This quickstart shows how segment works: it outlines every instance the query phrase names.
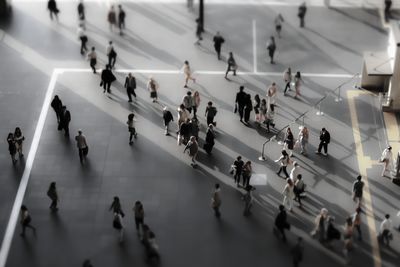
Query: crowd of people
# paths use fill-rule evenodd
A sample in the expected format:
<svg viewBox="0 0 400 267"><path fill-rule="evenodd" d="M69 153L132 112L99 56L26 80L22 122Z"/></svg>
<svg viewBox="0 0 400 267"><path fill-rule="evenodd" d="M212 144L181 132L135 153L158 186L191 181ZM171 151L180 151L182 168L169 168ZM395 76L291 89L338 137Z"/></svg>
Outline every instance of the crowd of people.
<svg viewBox="0 0 400 267"><path fill-rule="evenodd" d="M205 110L206 131L204 141L199 138L201 120L197 114L202 103L200 91L192 91L189 82L197 83L188 60L184 60L182 70L184 80L183 87L187 89L176 109L176 120L169 107L163 105L159 123L163 123L165 135L171 135L171 122L176 121L176 134L178 147L184 145L183 152L188 154L192 168L197 166L197 155L201 147L199 143L203 142L202 148L210 156L217 137L217 123L215 119L218 111L213 102L208 100ZM282 203L278 208L274 224L274 233L286 243L285 231L291 228L286 211L293 212L295 200L299 203L299 208L303 207L302 199L305 195L306 186L300 164L295 159L294 151L299 149L299 155L308 156L309 130L304 124L300 129L296 139L290 127L286 128L281 155L274 161L280 166L276 173L279 177L283 174L286 182L282 190ZM335 223L335 218L323 207L315 219L315 227L310 234L328 247L336 240L343 240L343 252L347 261L350 262L353 245L353 232L357 231L358 240L362 242L363 195L364 183L360 174L352 185L352 198L355 203L354 213L347 215L343 229L339 230ZM254 111L254 123L260 127L265 127L267 132L273 131L275 127L276 100L278 93L277 83L274 82L266 88L264 97L256 94L253 99L243 86L239 86L239 90L236 94L234 113L238 113L239 121L246 125L251 123L251 112ZM255 200L253 193L255 189L251 182L253 171L251 160L244 161L239 154L230 168L234 183L243 190L242 199L244 203L243 216L249 216ZM144 246L149 259L159 259L159 249L154 233L144 221L144 209L141 201L136 201L133 208L133 213L138 236ZM103 92L111 94L112 83L118 79L113 73L118 56L111 40L106 49L108 61L101 73L100 82ZM56 94L50 104L56 115L59 131L63 130L66 137L69 137L70 112ZM300 98L303 80L298 70L293 78L291 68L289 67L283 72L282 79L283 96L294 88L294 98ZM17 152L20 158L24 157L22 149L25 138L18 126L13 133L9 132L7 140L13 165L17 162L16 156ZM109 210L113 212L113 226L119 233L119 241L124 242L124 213L118 196L115 196ZM120 4L116 13L114 6L110 7L107 17L111 31L118 27L120 36L124 34L126 13ZM78 36L81 41L80 54L88 53L87 44L89 39L86 33L84 3L80 1L77 8L79 21ZM217 182L212 190L211 206L217 218L221 218L222 186ZM378 239L383 243L389 245L392 236L390 215L386 214L380 226ZM80 161L83 165L88 154L89 148L84 132L80 129L75 137ZM330 141L330 134L326 128L321 128L317 153L328 157L328 145ZM132 96L136 99L137 82L134 74L128 73L124 84L129 102L133 101ZM36 235L36 229L31 223L32 219L26 205L21 205L21 219L22 231L21 236L25 236L25 229L30 227ZM155 77L149 77L146 86L153 103L159 104L158 93L160 87ZM383 152L380 160L384 166L382 176L388 171L393 171L393 156L389 145ZM298 237L297 242L291 250L294 266L298 266L303 258L303 239ZM51 182L47 194L51 201L50 210L57 213L59 198L55 182ZM131 146L138 135L135 125L136 118L134 113L129 113L127 123L129 136L128 141ZM236 77L238 67L233 52L229 52L227 67L224 78L229 80L228 76L230 72ZM218 60L221 60L221 49L225 40L218 31L212 39ZM96 48L92 47L87 56L93 74L97 73L97 59ZM276 48L275 37L271 36L266 45L271 64L275 64L274 57ZM277 37L281 38L282 24L286 20L279 14L274 20ZM58 17L59 10L54 0L49 0L48 7L51 19ZM304 2L299 8L300 27L305 27L304 19L307 9ZM197 45L202 39L198 24L196 32L198 38ZM85 260L83 266L92 266L90 260ZM289 175L287 167L291 167Z"/></svg>

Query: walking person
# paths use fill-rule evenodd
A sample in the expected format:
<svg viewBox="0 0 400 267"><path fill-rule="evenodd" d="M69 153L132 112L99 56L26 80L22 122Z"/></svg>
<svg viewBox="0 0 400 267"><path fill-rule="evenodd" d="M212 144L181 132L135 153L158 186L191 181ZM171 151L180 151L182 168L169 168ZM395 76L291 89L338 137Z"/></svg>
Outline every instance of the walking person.
<svg viewBox="0 0 400 267"><path fill-rule="evenodd" d="M260 107L259 122L265 124L267 112L267 101L263 98L261 101ZM268 124L268 128L267 132L269 132L269 126Z"/></svg>
<svg viewBox="0 0 400 267"><path fill-rule="evenodd" d="M128 73L128 76L126 77L124 86L126 89L128 97L128 102L132 102L132 95L136 98L135 90L136 88L136 80L132 73Z"/></svg>
<svg viewBox="0 0 400 267"><path fill-rule="evenodd" d="M252 101L251 99L251 95L249 94L247 94L245 98L244 116L244 122L247 126L249 124L250 116L250 114L253 109Z"/></svg>
<svg viewBox="0 0 400 267"><path fill-rule="evenodd" d="M260 112L261 100L258 94L256 94L254 98L253 104L253 108L255 113L255 122L257 123L261 123L260 116Z"/></svg>
<svg viewBox="0 0 400 267"><path fill-rule="evenodd" d="M309 132L307 127L303 126L302 126L298 135L298 141L300 145L301 151L300 153L303 155L307 155L307 150L306 148L308 143L309 137Z"/></svg>
<svg viewBox="0 0 400 267"><path fill-rule="evenodd" d="M323 155L327 156L328 154L328 145L330 142L330 133L324 128L323 127L320 133L320 143L316 152L316 154L321 154L322 147L323 149L324 147L324 153Z"/></svg>
<svg viewBox="0 0 400 267"><path fill-rule="evenodd" d="M195 45L201 45L201 41L203 40L202 35L203 30L203 26L199 17L198 19L197 17L196 21L197 25L196 23L196 35L197 39L195 43Z"/></svg>
<svg viewBox="0 0 400 267"><path fill-rule="evenodd" d="M195 162L197 156L198 150L198 144L195 136L191 136L189 141L186 146L184 150L184 154L185 153L187 149L189 151L189 155L191 159L191 165L192 167L196 167L197 165L196 160Z"/></svg>
<svg viewBox="0 0 400 267"><path fill-rule="evenodd" d="M133 143L133 136L136 140L137 136L137 133L134 125L136 120L134 119L135 115L132 113L131 112L128 116L128 120L127 122L129 134L129 145L132 145Z"/></svg>
<svg viewBox="0 0 400 267"><path fill-rule="evenodd" d="M305 27L305 23L304 19L306 14L307 9L306 4L304 1L299 7L298 12L298 16L300 20L300 26L301 28Z"/></svg>
<svg viewBox="0 0 400 267"><path fill-rule="evenodd" d="M61 11L57 8L57 4L55 0L49 0L48 3L47 7L49 11L50 15L50 19L53 20L53 14L58 22L58 13Z"/></svg>
<svg viewBox="0 0 400 267"><path fill-rule="evenodd" d="M232 52L229 52L229 57L227 62L228 64L227 69L225 75L225 79L228 79L227 76L230 71L232 71L234 76L236 76L237 65Z"/></svg>
<svg viewBox="0 0 400 267"><path fill-rule="evenodd" d="M386 213L385 217L380 226L379 235L378 237L379 241L387 245L388 246L390 245L390 241L393 237L391 231L392 226L392 222L390 219L390 215Z"/></svg>
<svg viewBox="0 0 400 267"><path fill-rule="evenodd" d="M219 31L217 31L216 35L213 37L214 47L217 54L218 61L219 60L221 60L221 49L222 45L225 41L223 37L221 36Z"/></svg>
<svg viewBox="0 0 400 267"><path fill-rule="evenodd" d="M112 68L114 68L116 62L117 54L115 51L112 41L109 41L109 45L107 47L106 52L108 59L108 65L110 66L110 70Z"/></svg>
<svg viewBox="0 0 400 267"><path fill-rule="evenodd" d="M212 208L213 208L215 216L218 218L222 217L221 216L220 209L220 207L222 203L221 199L220 192L221 191L219 183L216 183L215 186L214 190L212 194L211 203Z"/></svg>
<svg viewBox="0 0 400 267"><path fill-rule="evenodd" d="M16 127L14 134L14 138L17 152L18 152L20 158L24 156L23 153L23 143L25 139L20 128L21 127Z"/></svg>
<svg viewBox="0 0 400 267"><path fill-rule="evenodd" d="M150 94L150 98L152 98L152 102L155 103L159 102L158 101L158 94L157 92L159 88L159 85L157 81L152 77L150 77L147 83L147 89L149 90Z"/></svg>
<svg viewBox="0 0 400 267"><path fill-rule="evenodd" d="M358 175L356 180L353 184L352 189L352 195L353 201L357 203L357 208L361 208L362 199L363 193L364 182L362 180L361 182L362 176L360 175Z"/></svg>
<svg viewBox="0 0 400 267"><path fill-rule="evenodd" d="M297 238L297 242L295 245L291 250L292 257L293 261L293 265L294 267L298 267L300 263L303 259L303 255L304 247L302 243L303 239L300 237Z"/></svg>
<svg viewBox="0 0 400 267"><path fill-rule="evenodd" d="M294 185L293 181L289 178L286 179L286 184L282 192L283 196L284 196L283 203L286 209L292 212L293 210L294 189Z"/></svg>
<svg viewBox="0 0 400 267"><path fill-rule="evenodd" d="M139 237L142 238L141 233L141 231L143 231L144 220L144 216L145 216L143 204L139 201L136 201L134 207L133 207L135 223L136 230Z"/></svg>
<svg viewBox="0 0 400 267"><path fill-rule="evenodd" d="M213 124L209 124L208 128L206 132L205 144L203 146L204 150L210 155L213 147L215 143L214 138L215 140L215 133L213 129Z"/></svg>
<svg viewBox="0 0 400 267"><path fill-rule="evenodd" d="M12 160L13 165L14 164L18 161L17 160L15 157L17 152L16 143L14 138L14 134L13 133L9 133L7 137L7 140L9 152Z"/></svg>
<svg viewBox="0 0 400 267"><path fill-rule="evenodd" d="M83 0L79 0L79 3L77 7L78 14L78 18L80 22L80 23L83 27L84 29L85 27L84 28L85 14L85 8L83 2Z"/></svg>
<svg viewBox="0 0 400 267"><path fill-rule="evenodd" d="M26 228L30 228L33 232L33 233L36 237L36 228L33 226L31 224L32 219L29 213L28 208L24 205L22 205L20 211L20 222L22 227L22 231L20 234L20 236L24 237L25 235Z"/></svg>
<svg viewBox="0 0 400 267"><path fill-rule="evenodd" d="M69 111L66 107L67 106L62 106L62 109L60 115L60 121L59 123L58 130L64 130L64 133L65 137L69 137L69 124L71 120L71 115Z"/></svg>
<svg viewBox="0 0 400 267"><path fill-rule="evenodd" d="M385 176L385 172L388 171L390 175L393 170L393 159L392 148L393 147L389 146L383 150L380 160L380 162L384 164L384 165L381 176L383 177Z"/></svg>
<svg viewBox="0 0 400 267"><path fill-rule="evenodd" d="M243 166L242 171L243 182L242 183L243 188L245 188L249 186L250 185L250 181L252 174L253 170L252 169L251 161L247 161Z"/></svg>
<svg viewBox="0 0 400 267"><path fill-rule="evenodd" d="M187 91L187 94L183 97L182 101L182 105L183 103L186 109L187 110L188 110L190 114L192 110L193 105L194 107L194 102L191 91Z"/></svg>
<svg viewBox="0 0 400 267"><path fill-rule="evenodd" d="M285 84L286 83L284 91L284 96L285 96L288 89L291 90L291 86L292 78L291 68L290 67L286 69L283 76L284 80Z"/></svg>
<svg viewBox="0 0 400 267"><path fill-rule="evenodd" d="M297 179L297 177L300 173L300 168L299 164L295 161L293 163L293 167L291 171L289 177L290 175L290 179L294 182L292 183L296 183Z"/></svg>
<svg viewBox="0 0 400 267"><path fill-rule="evenodd" d="M251 213L251 207L253 206L254 198L252 194L252 190L253 191L256 189L250 185L245 188L246 192L242 198L243 202L244 200L245 206L243 213L243 216L249 216Z"/></svg>
<svg viewBox="0 0 400 267"><path fill-rule="evenodd" d="M101 81L100 85L102 85L104 90L103 91L104 94L107 90L107 93L111 93L111 85L116 79L116 78L112 72L111 67L110 65L106 65L106 69L103 70L101 74Z"/></svg>
<svg viewBox="0 0 400 267"><path fill-rule="evenodd" d="M285 229L290 230L290 225L287 221L287 214L284 205L279 205L279 212L276 217L275 219L274 228L274 232L278 234L279 233L280 237L284 243L286 240Z"/></svg>
<svg viewBox="0 0 400 267"><path fill-rule="evenodd" d="M302 195L305 191L305 185L302 179L302 175L298 173L297 178L294 184L294 192L295 196L294 200L298 202L299 203L299 207L302 208L302 203L301 201Z"/></svg>
<svg viewBox="0 0 400 267"><path fill-rule="evenodd" d="M94 74L96 74L97 55L96 50L95 52L95 48L94 46L91 48L91 52L88 53L87 58L89 60L91 69L92 69Z"/></svg>
<svg viewBox="0 0 400 267"><path fill-rule="evenodd" d="M113 31L113 29L116 25L116 13L113 5L111 5L110 9L107 15L107 20L109 24L110 31Z"/></svg>
<svg viewBox="0 0 400 267"><path fill-rule="evenodd" d="M283 149L289 151L289 157L292 157L294 144L294 137L290 127L288 127L285 134Z"/></svg>
<svg viewBox="0 0 400 267"><path fill-rule="evenodd" d="M388 22L389 20L392 16L391 17L391 12L392 0L384 0L385 7L384 8L384 13L385 21Z"/></svg>
<svg viewBox="0 0 400 267"><path fill-rule="evenodd" d="M88 156L88 151L89 149L86 141L86 137L83 134L81 129L78 130L78 134L75 138L75 141L76 139L79 154L80 162L83 163L84 158L86 161L87 154Z"/></svg>
<svg viewBox="0 0 400 267"><path fill-rule="evenodd" d="M58 209L57 205L59 201L59 199L56 187L56 182L51 182L49 188L47 192L47 195L51 200L52 201L50 207L51 211L55 212L59 210Z"/></svg>
<svg viewBox="0 0 400 267"><path fill-rule="evenodd" d="M234 177L234 181L238 187L241 179L242 173L242 172L244 164L244 161L243 161L241 156L238 156L234 162L233 165Z"/></svg>
<svg viewBox="0 0 400 267"><path fill-rule="evenodd" d="M345 257L346 263L347 264L349 265L351 261L351 256L349 255L353 248L353 224L351 216L346 219L346 222L344 228L343 237L344 235L344 245L343 252Z"/></svg>
<svg viewBox="0 0 400 267"><path fill-rule="evenodd" d="M274 111L275 104L276 102L277 92L276 83L274 82L268 87L267 92L267 107Z"/></svg>
<svg viewBox="0 0 400 267"><path fill-rule="evenodd" d="M118 17L118 25L120 32L121 37L123 34L123 29L125 29L125 20L126 14L121 5L118 5L119 10Z"/></svg>
<svg viewBox="0 0 400 267"><path fill-rule="evenodd" d="M179 130L180 128L182 123L186 122L186 120L190 118L190 113L188 112L183 104L181 104L178 108L177 110L178 114L178 119L177 124ZM177 134L179 132L178 130Z"/></svg>
<svg viewBox="0 0 400 267"><path fill-rule="evenodd" d="M78 37L81 42L80 51L81 55L84 55L87 51L88 50L86 45L88 41L88 39L87 35L86 35L83 27L81 26L79 26L77 31Z"/></svg>
<svg viewBox="0 0 400 267"><path fill-rule="evenodd" d="M123 218L121 214L118 212L114 212L113 223L114 230L115 229L119 231L119 242L122 243L124 239L124 227L122 222Z"/></svg>
<svg viewBox="0 0 400 267"><path fill-rule="evenodd" d="M269 41L267 42L267 46L268 54L270 58L270 62L271 64L275 64L274 60L274 56L276 49L275 38L272 36L271 36Z"/></svg>
<svg viewBox="0 0 400 267"><path fill-rule="evenodd" d="M57 123L61 122L60 121L60 115L62 111L62 102L59 98L58 95L55 95L51 103L51 107L52 107L56 114L57 119Z"/></svg>
<svg viewBox="0 0 400 267"><path fill-rule="evenodd" d="M300 93L300 88L303 81L301 77L301 73L298 71L297 71L294 77L295 89L295 94L294 98L297 98L302 95Z"/></svg>
<svg viewBox="0 0 400 267"><path fill-rule="evenodd" d="M311 232L311 236L315 237L316 235L320 236L318 238L321 243L326 241L326 224L328 217L328 211L326 208L322 208L320 212L316 217L314 221L315 225L315 227L313 231Z"/></svg>
<svg viewBox="0 0 400 267"><path fill-rule="evenodd" d="M282 156L278 159L274 161L280 163L280 167L277 173L278 176L280 176L280 172L281 174L282 170L286 177L284 178L290 178L289 174L287 172L287 167L290 163L290 158L286 151L287 150L282 150L281 155Z"/></svg>
<svg viewBox="0 0 400 267"><path fill-rule="evenodd" d="M193 118L197 119L197 111L200 105L201 100L200 95L198 91L195 91L193 95L192 107L193 111Z"/></svg>
<svg viewBox="0 0 400 267"><path fill-rule="evenodd" d="M164 133L166 135L170 135L169 132L169 124L172 120L173 122L173 116L171 112L170 112L166 106L163 109L163 118L165 130Z"/></svg>
<svg viewBox="0 0 400 267"><path fill-rule="evenodd" d="M284 20L283 16L279 13L276 17L274 21L276 32L278 36L278 38L281 38L282 22L283 24Z"/></svg>
<svg viewBox="0 0 400 267"><path fill-rule="evenodd" d="M326 237L324 243L328 248L332 248L332 242L335 240L340 240L341 238L341 233L334 224L335 218L331 216L328 216L327 221L326 233Z"/></svg>
<svg viewBox="0 0 400 267"><path fill-rule="evenodd" d="M207 125L214 124L212 125L216 126L216 122L214 122L214 119L217 113L217 111L216 107L214 107L212 102L210 101L209 101L205 111L206 121L207 119Z"/></svg>
<svg viewBox="0 0 400 267"><path fill-rule="evenodd" d="M361 211L362 211L360 207L358 207L357 209L356 207L356 212L351 216L353 225L353 227L357 230L358 234L358 240L361 241L362 241L361 221Z"/></svg>
<svg viewBox="0 0 400 267"><path fill-rule="evenodd" d="M185 81L184 88L188 88L188 81L191 80L192 80L194 84L196 81L196 79L192 77L192 74L190 66L188 61L186 61L188 60L184 61L184 64L182 68L183 72L185 75Z"/></svg>
<svg viewBox="0 0 400 267"><path fill-rule="evenodd" d="M235 105L235 112L236 110L239 112L240 122L243 122L244 108L246 104L246 95L247 95L244 91L244 86L240 86L239 88L239 92L236 94Z"/></svg>
<svg viewBox="0 0 400 267"><path fill-rule="evenodd" d="M113 213L117 213L119 214L123 217L125 217L125 215L123 211L122 210L122 209L119 197L118 196L114 196L113 199L113 201L110 206L109 211L113 210Z"/></svg>

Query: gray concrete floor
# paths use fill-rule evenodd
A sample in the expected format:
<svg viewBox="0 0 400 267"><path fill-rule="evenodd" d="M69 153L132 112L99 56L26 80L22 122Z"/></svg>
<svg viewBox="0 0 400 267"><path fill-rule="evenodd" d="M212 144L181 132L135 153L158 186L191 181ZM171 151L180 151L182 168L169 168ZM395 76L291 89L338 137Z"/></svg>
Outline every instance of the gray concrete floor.
<svg viewBox="0 0 400 267"><path fill-rule="evenodd" d="M66 72L58 76L55 90L72 113L71 136L81 127L87 136L90 148L88 163L80 166L74 140L65 139L57 130L55 115L49 110L25 198L38 230L38 237L20 238L18 225L6 266L78 266L84 258L91 258L95 266L146 266L144 250L135 233L131 208L137 199L144 203L147 222L156 233L164 266L265 266L268 262L275 266L291 266L289 249L298 235L304 237L306 250L304 266L337 266L343 264L342 242L328 249L309 237L315 215L321 207L327 207L340 226L355 207L351 199L351 184L358 171L349 107L345 92L352 89L353 81L342 87L343 102L336 103L332 94L321 104L326 116L320 117L311 109L304 121L311 131L309 151L313 152L318 143L318 133L321 127L327 127L332 136L329 159L310 153L309 158L295 154L309 188L304 211L297 208L288 216L292 226L288 244L282 244L271 232L277 205L281 204L284 181L275 175L278 165L272 161L278 157L281 147L274 141L267 145L265 162L258 162L262 143L270 136L253 123L248 127L244 126L232 112L235 94L239 85L245 85L247 93L265 95L267 85L275 80L282 90L281 76L250 74L254 71L252 24L256 22L257 71L282 73L287 66L305 73L353 75L361 70L363 52L384 49L388 34L381 28L378 12L373 10L309 8L305 29L299 29L295 7L261 6L213 5L206 10L207 32L201 47L194 46L195 15L179 4L124 4L127 15L127 32L123 37L109 31L105 18L107 9L103 4L87 3L89 46L96 45L101 64L105 62L105 50L108 40L113 40L118 54L117 69L176 70L188 59L195 71L224 71L226 62L216 60L211 41L214 32L220 30L226 39L223 49L224 57L233 50L241 71L251 72L226 81L222 75L196 74L198 82L190 90L198 90L203 98L199 113L203 115L206 101L212 100L218 109L218 135L212 157L200 151L198 169L191 168L182 147L177 147L175 136L166 137L162 134L161 105L151 103L144 85L148 76L153 75L160 83L160 103L174 110L185 93L182 74L138 73L138 99L132 104L128 104L122 84L125 74L117 72L118 82L114 83L112 95L106 97L98 86L99 76L81 72ZM88 63L80 56L76 30L75 3L60 3L60 23L50 22L43 3L15 3L13 21L3 25L0 46L0 107L1 137L20 125L26 138L25 155L28 152L53 68L88 68ZM283 127L348 78L317 77L311 75L304 78L301 101L279 94L276 120L278 129ZM376 160L386 142L386 138L376 96L365 95L355 100L365 154ZM228 172L235 157L239 154L253 162L255 175L267 176L267 185L258 186L255 194L257 201L250 219L242 216L241 190L236 188ZM23 161L12 167L4 137L0 142L4 152L0 157L0 232L3 237L24 165ZM376 223L380 222L385 213L396 214L398 210L398 188L379 176L380 166L375 166L368 171ZM120 245L112 225L112 215L107 209L114 195L120 196L125 213L126 241ZM278 51L275 65L268 64L265 46L266 38L274 33L273 19L278 12L285 17L281 39L277 40ZM367 226L363 224L366 243L356 243L353 259L353 266L373 266ZM210 207L211 188L216 181L222 183L222 221L215 220ZM57 181L61 201L59 214L49 213L46 191L50 181ZM392 248L381 248L383 266L395 266L400 254L399 237L396 232ZM132 147L128 146L128 135L125 123L130 110L137 114L138 139ZM201 117L201 144L204 139L205 119ZM291 124L296 135L299 124Z"/></svg>

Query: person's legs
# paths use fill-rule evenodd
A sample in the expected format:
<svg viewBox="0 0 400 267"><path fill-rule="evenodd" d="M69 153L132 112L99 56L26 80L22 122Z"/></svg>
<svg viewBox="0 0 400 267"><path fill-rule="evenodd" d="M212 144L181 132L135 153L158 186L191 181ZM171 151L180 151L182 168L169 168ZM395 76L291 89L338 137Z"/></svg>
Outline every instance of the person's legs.
<svg viewBox="0 0 400 267"><path fill-rule="evenodd" d="M323 144L325 154L329 153L328 152L328 144L326 143Z"/></svg>
<svg viewBox="0 0 400 267"><path fill-rule="evenodd" d="M240 115L240 121L244 120L243 119L243 115L244 107L240 105L238 107L239 117Z"/></svg>
<svg viewBox="0 0 400 267"><path fill-rule="evenodd" d="M288 89L290 90L291 89L290 86L290 82L291 81L287 82L284 90L284 95L286 93Z"/></svg>
<svg viewBox="0 0 400 267"><path fill-rule="evenodd" d="M131 98L132 90L132 89L128 87L126 90L127 92L128 98L129 100L127 101L132 102L132 96Z"/></svg>
<svg viewBox="0 0 400 267"><path fill-rule="evenodd" d="M287 171L287 166L282 166L282 169L284 173L286 176L286 178L289 178L289 175Z"/></svg>
<svg viewBox="0 0 400 267"><path fill-rule="evenodd" d="M111 93L110 86L111 88L111 82L107 82L107 92L110 93Z"/></svg>
<svg viewBox="0 0 400 267"><path fill-rule="evenodd" d="M230 64L228 64L227 69L225 75L225 77L226 79L229 72L231 67Z"/></svg>
<svg viewBox="0 0 400 267"><path fill-rule="evenodd" d="M91 62L90 65L91 69L92 67L93 73L96 73L95 64Z"/></svg>
<svg viewBox="0 0 400 267"><path fill-rule="evenodd" d="M112 59L112 57L109 53L108 58L108 65L111 66L113 65L111 65ZM111 23L110 26L111 28Z"/></svg>
<svg viewBox="0 0 400 267"><path fill-rule="evenodd" d="M279 170L278 170L277 174L280 175L281 171L282 173L283 167L284 166L280 166Z"/></svg>
<svg viewBox="0 0 400 267"><path fill-rule="evenodd" d="M69 122L66 122L64 128L66 138L67 137L69 136Z"/></svg>
<svg viewBox="0 0 400 267"><path fill-rule="evenodd" d="M112 58L112 63L111 67L114 68L116 61L116 56L115 56L113 57Z"/></svg>
<svg viewBox="0 0 400 267"><path fill-rule="evenodd" d="M321 141L318 147L317 153L321 153L322 148L323 144L323 142Z"/></svg>
<svg viewBox="0 0 400 267"><path fill-rule="evenodd" d="M80 161L81 163L83 160L83 149L79 148L78 150Z"/></svg>

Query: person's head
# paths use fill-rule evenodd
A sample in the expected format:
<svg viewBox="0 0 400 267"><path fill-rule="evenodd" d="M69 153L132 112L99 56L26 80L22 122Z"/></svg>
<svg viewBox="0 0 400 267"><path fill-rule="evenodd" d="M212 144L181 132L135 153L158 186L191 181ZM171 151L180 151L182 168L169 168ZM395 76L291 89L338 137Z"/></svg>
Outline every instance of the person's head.
<svg viewBox="0 0 400 267"><path fill-rule="evenodd" d="M148 237L151 238L153 238L154 240L155 236L154 232L150 231L149 232Z"/></svg>
<svg viewBox="0 0 400 267"><path fill-rule="evenodd" d="M293 185L293 181L289 178L286 179L287 185L288 183L291 187Z"/></svg>
<svg viewBox="0 0 400 267"><path fill-rule="evenodd" d="M140 201L136 201L135 204L135 205L139 206L137 205L141 205L141 202Z"/></svg>
<svg viewBox="0 0 400 267"><path fill-rule="evenodd" d="M199 92L197 91L195 91L194 94L194 96L198 97L199 96Z"/></svg>
<svg viewBox="0 0 400 267"><path fill-rule="evenodd" d="M288 155L286 151L287 150L282 150L281 153L283 156L287 156Z"/></svg>
<svg viewBox="0 0 400 267"><path fill-rule="evenodd" d="M298 174L297 177L298 180L301 180L302 178L302 174Z"/></svg>
<svg viewBox="0 0 400 267"><path fill-rule="evenodd" d="M261 102L263 105L266 105L266 99L262 99Z"/></svg>
<svg viewBox="0 0 400 267"><path fill-rule="evenodd" d="M192 92L190 91L188 91L187 94L189 96L191 96Z"/></svg>
<svg viewBox="0 0 400 267"><path fill-rule="evenodd" d="M255 97L254 97L257 102L260 102L260 98L258 94L256 94Z"/></svg>
<svg viewBox="0 0 400 267"><path fill-rule="evenodd" d="M10 132L7 137L7 139L12 139L14 136L14 134Z"/></svg>
<svg viewBox="0 0 400 267"><path fill-rule="evenodd" d="M233 52L229 52L229 56L232 57L233 57Z"/></svg>
<svg viewBox="0 0 400 267"><path fill-rule="evenodd" d="M237 159L239 161L243 158L240 156L238 156Z"/></svg>
<svg viewBox="0 0 400 267"><path fill-rule="evenodd" d="M114 196L114 198L113 198L115 202L119 202L120 201L118 196Z"/></svg>
<svg viewBox="0 0 400 267"><path fill-rule="evenodd" d="M184 104L180 104L179 108L182 110L186 109L185 108Z"/></svg>
<svg viewBox="0 0 400 267"><path fill-rule="evenodd" d="M66 108L65 104L64 106L63 104L62 109L65 110Z"/></svg>
<svg viewBox="0 0 400 267"><path fill-rule="evenodd" d="M273 81L272 86L276 86L276 83L274 82Z"/></svg>
<svg viewBox="0 0 400 267"><path fill-rule="evenodd" d="M106 69L109 70L111 69L111 66L108 64L106 64Z"/></svg>
<svg viewBox="0 0 400 267"><path fill-rule="evenodd" d="M289 74L290 72L291 74L291 68L289 66L287 70Z"/></svg>
<svg viewBox="0 0 400 267"><path fill-rule="evenodd" d="M288 134L289 133L291 133L291 128L289 126L287 129Z"/></svg>
<svg viewBox="0 0 400 267"><path fill-rule="evenodd" d="M270 38L272 42L275 42L275 40L273 36L270 37Z"/></svg>
<svg viewBox="0 0 400 267"><path fill-rule="evenodd" d="M21 129L18 127L16 127L15 130L15 134L20 134L21 133Z"/></svg>
<svg viewBox="0 0 400 267"><path fill-rule="evenodd" d="M59 100L59 98L57 94L56 96L55 94L54 99Z"/></svg>
<svg viewBox="0 0 400 267"><path fill-rule="evenodd" d="M187 118L185 122L188 124L190 123L190 118Z"/></svg>
<svg viewBox="0 0 400 267"><path fill-rule="evenodd" d="M248 161L247 160L246 165L251 165L251 161Z"/></svg>
<svg viewBox="0 0 400 267"><path fill-rule="evenodd" d="M295 166L293 167L298 167L299 165L295 160L293 164Z"/></svg>
<svg viewBox="0 0 400 267"><path fill-rule="evenodd" d="M165 105L163 108L163 111L167 111L168 109L167 105L166 107Z"/></svg>
<svg viewBox="0 0 400 267"><path fill-rule="evenodd" d="M25 205L21 205L21 210L24 211L28 210L26 206Z"/></svg>
<svg viewBox="0 0 400 267"><path fill-rule="evenodd" d="M195 142L196 141L196 137L195 136L191 136L190 139L191 142Z"/></svg>
<svg viewBox="0 0 400 267"><path fill-rule="evenodd" d="M114 10L114 6L112 4L111 6L111 10Z"/></svg>
<svg viewBox="0 0 400 267"><path fill-rule="evenodd" d="M111 41L109 41L109 45L112 45L113 42Z"/></svg>
<svg viewBox="0 0 400 267"><path fill-rule="evenodd" d="M331 216L328 216L328 223L333 223L335 221L335 217Z"/></svg>
<svg viewBox="0 0 400 267"><path fill-rule="evenodd" d="M208 103L209 108L210 107L214 104L210 101Z"/></svg>
<svg viewBox="0 0 400 267"><path fill-rule="evenodd" d="M78 129L78 134L81 135L82 135L82 130L80 129Z"/></svg>
<svg viewBox="0 0 400 267"><path fill-rule="evenodd" d="M134 118L134 114L132 113L131 112L128 116L128 120L133 120Z"/></svg>
<svg viewBox="0 0 400 267"><path fill-rule="evenodd" d="M322 208L320 213L322 214L320 215L327 216L328 212L328 210L326 208Z"/></svg>
<svg viewBox="0 0 400 267"><path fill-rule="evenodd" d="M387 146L389 147L387 148L389 151L393 149L392 148L391 146Z"/></svg>
<svg viewBox="0 0 400 267"><path fill-rule="evenodd" d="M362 209L359 207L356 208L356 213L359 214L357 213L361 213Z"/></svg>
<svg viewBox="0 0 400 267"><path fill-rule="evenodd" d="M220 188L220 184L218 183L215 184L215 189L219 189Z"/></svg>
<svg viewBox="0 0 400 267"><path fill-rule="evenodd" d="M388 215L387 213L385 216L385 219L389 219L390 217L389 213Z"/></svg>
<svg viewBox="0 0 400 267"><path fill-rule="evenodd" d="M143 232L149 231L150 229L148 225L147 224L143 224L142 227Z"/></svg>
<svg viewBox="0 0 400 267"><path fill-rule="evenodd" d="M95 47L94 46L90 49L93 51L95 51Z"/></svg>
<svg viewBox="0 0 400 267"><path fill-rule="evenodd" d="M243 92L244 88L244 86L240 86L239 88L240 92Z"/></svg>
<svg viewBox="0 0 400 267"><path fill-rule="evenodd" d="M212 123L211 123L207 126L212 130L214 126Z"/></svg>
<svg viewBox="0 0 400 267"><path fill-rule="evenodd" d="M301 75L300 71L297 71L296 73L296 77L301 78Z"/></svg>
<svg viewBox="0 0 400 267"><path fill-rule="evenodd" d="M189 62L186 60L185 59L184 64L189 65Z"/></svg>
<svg viewBox="0 0 400 267"><path fill-rule="evenodd" d="M128 77L132 77L132 73L128 73Z"/></svg>
<svg viewBox="0 0 400 267"><path fill-rule="evenodd" d="M117 6L119 7L117 8L122 9L122 6L120 5Z"/></svg>
<svg viewBox="0 0 400 267"><path fill-rule="evenodd" d="M352 219L353 218L349 217L347 218L346 219L346 224L350 226L352 225Z"/></svg>
<svg viewBox="0 0 400 267"><path fill-rule="evenodd" d="M56 186L56 182L51 182L50 184L50 188L55 188Z"/></svg>
<svg viewBox="0 0 400 267"><path fill-rule="evenodd" d="M93 267L93 265L92 265L90 260L88 259L84 260L84 261L82 266L85 267ZM82 3L82 0L81 1Z"/></svg>
<svg viewBox="0 0 400 267"><path fill-rule="evenodd" d="M358 181L361 181L362 177L361 175L358 175L357 178Z"/></svg>
<svg viewBox="0 0 400 267"><path fill-rule="evenodd" d="M286 208L282 205L279 205L279 209L280 211L284 211L285 209Z"/></svg>
<svg viewBox="0 0 400 267"><path fill-rule="evenodd" d="M217 30L216 35L220 35L220 32L218 31Z"/></svg>

